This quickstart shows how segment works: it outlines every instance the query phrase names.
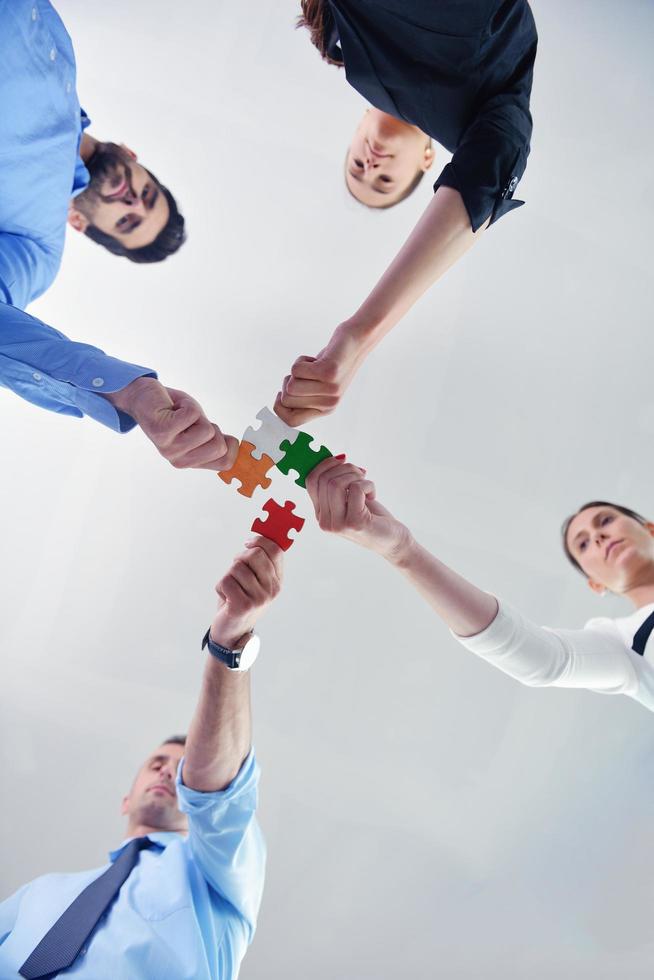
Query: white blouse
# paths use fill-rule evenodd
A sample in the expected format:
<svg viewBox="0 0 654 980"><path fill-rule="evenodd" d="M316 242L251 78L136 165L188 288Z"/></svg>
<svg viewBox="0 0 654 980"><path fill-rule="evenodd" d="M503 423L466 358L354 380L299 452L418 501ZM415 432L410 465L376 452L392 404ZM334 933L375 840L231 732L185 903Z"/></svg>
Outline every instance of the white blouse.
<svg viewBox="0 0 654 980"><path fill-rule="evenodd" d="M654 712L654 603L642 607L629 616L620 619L596 618L589 620L583 629L571 630L539 627L509 605L501 601L496 619L483 631L471 637L454 636L465 647L524 684L531 686L551 686L588 689L599 693L628 695ZM651 621L643 628L636 643L643 651L642 655L631 648L639 629L651 616Z"/></svg>

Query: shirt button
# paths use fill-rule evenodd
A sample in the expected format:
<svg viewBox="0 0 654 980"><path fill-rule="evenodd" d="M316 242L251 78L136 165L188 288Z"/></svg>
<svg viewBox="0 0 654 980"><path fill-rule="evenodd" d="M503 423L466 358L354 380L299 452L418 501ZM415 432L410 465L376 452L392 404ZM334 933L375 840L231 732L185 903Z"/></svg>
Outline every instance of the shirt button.
<svg viewBox="0 0 654 980"><path fill-rule="evenodd" d="M32 376L35 381L39 382L42 380L42 376L39 372L34 372Z"/></svg>
<svg viewBox="0 0 654 980"><path fill-rule="evenodd" d="M66 92L69 93L71 92L72 88L72 84L69 80L66 84Z"/></svg>
<svg viewBox="0 0 654 980"><path fill-rule="evenodd" d="M37 11L36 7L32 7L31 15L32 21L36 21L37 17Z"/></svg>
<svg viewBox="0 0 654 980"><path fill-rule="evenodd" d="M100 377L95 377L97 378L92 379L92 386L96 388L101 388L104 384L104 379Z"/></svg>
<svg viewBox="0 0 654 980"><path fill-rule="evenodd" d="M54 62L56 58L57 54L56 48L55 47L51 48L49 55L50 59L50 60Z"/></svg>

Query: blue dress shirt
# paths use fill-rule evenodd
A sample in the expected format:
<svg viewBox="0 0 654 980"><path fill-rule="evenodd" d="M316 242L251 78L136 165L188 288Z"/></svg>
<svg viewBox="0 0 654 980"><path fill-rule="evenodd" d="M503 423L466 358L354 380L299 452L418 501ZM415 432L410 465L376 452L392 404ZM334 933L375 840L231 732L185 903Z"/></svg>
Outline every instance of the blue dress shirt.
<svg viewBox="0 0 654 980"><path fill-rule="evenodd" d="M177 772L178 806L189 815L189 837L176 833L152 833L147 836L158 846L142 852L133 871L66 976L89 980L236 980L242 959L253 937L263 889L266 848L255 816L259 770L252 751L233 782L224 791L205 793L192 790L182 783L183 758ZM103 868L72 874L48 874L28 883L0 905L0 979L21 980L17 970L44 935L83 889L107 869ZM113 861L126 844L126 840L110 856Z"/></svg>
<svg viewBox="0 0 654 980"><path fill-rule="evenodd" d="M79 416L87 414L122 432L135 424L126 416L120 416L98 392L120 390L136 377L156 374L149 369L106 358L101 350L70 342L64 335L22 312L27 304L42 294L52 284L61 263L70 198L88 185L90 176L78 153L83 131L89 122L77 99L75 59L71 40L59 16L47 0L0 0L0 277L0 384L41 407ZM21 361L21 340L29 344L38 333L38 355Z"/></svg>

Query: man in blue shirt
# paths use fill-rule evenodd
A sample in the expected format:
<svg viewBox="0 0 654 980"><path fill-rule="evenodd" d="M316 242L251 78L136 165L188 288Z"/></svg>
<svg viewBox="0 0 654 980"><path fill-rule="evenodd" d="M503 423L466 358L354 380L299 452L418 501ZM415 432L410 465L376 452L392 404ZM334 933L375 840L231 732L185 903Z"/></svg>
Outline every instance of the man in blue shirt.
<svg viewBox="0 0 654 980"><path fill-rule="evenodd" d="M53 976L60 971L86 980L234 980L254 932L264 881L265 848L255 816L259 773L251 746L249 665L257 654L258 640L251 630L268 604L279 592L282 574L282 550L274 543L259 536L249 543L216 588L222 602L205 639L211 654L207 659L199 699L187 737L174 736L155 749L140 769L121 807L128 821L126 839L111 853L109 866L72 874L49 874L28 883L0 905L0 977L4 980Z"/></svg>
<svg viewBox="0 0 654 980"><path fill-rule="evenodd" d="M39 406L65 414L90 416L122 433L138 424L161 452L175 467L229 468L236 454L236 440L224 436L189 395L160 385L152 369L115 360L97 348L70 341L65 335L24 312L25 307L49 288L60 266L67 222L113 252L138 262L159 261L178 249L184 238L184 222L169 191L123 146L99 142L85 132L89 122L77 99L75 58L71 41L59 16L47 0L0 0L0 369L0 384Z"/></svg>
<svg viewBox="0 0 654 980"><path fill-rule="evenodd" d="M138 163L134 154L125 147L97 141L85 131L90 122L79 103L76 88L76 65L72 42L61 20L48 0L14 0L0 3L0 145L3 149L0 164L0 291L5 302L22 309L46 290L56 276L63 252L66 222L120 254L139 262L159 261L179 248L184 239L184 222L169 191Z"/></svg>

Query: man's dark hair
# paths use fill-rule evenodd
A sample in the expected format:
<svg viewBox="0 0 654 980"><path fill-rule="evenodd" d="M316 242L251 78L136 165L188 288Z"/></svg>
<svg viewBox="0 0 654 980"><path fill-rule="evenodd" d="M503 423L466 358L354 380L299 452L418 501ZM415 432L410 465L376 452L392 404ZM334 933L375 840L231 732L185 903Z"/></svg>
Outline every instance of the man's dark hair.
<svg viewBox="0 0 654 980"><path fill-rule="evenodd" d="M185 746L187 738L186 734L175 734L163 740L162 744L175 744Z"/></svg>
<svg viewBox="0 0 654 980"><path fill-rule="evenodd" d="M577 511L564 520L561 529L563 549L568 559L573 566L585 576L585 573L578 562L571 553L567 543L567 533L572 520L581 513L588 509L598 507L609 507L637 521L642 525L646 525L648 522L642 515L624 506L605 501L592 501L582 505Z"/></svg>
<svg viewBox="0 0 654 980"><path fill-rule="evenodd" d="M186 239L184 218L178 210L176 202L169 190L157 180L151 172L146 171L167 199L169 210L169 217L167 223L152 242L145 246L134 249L128 249L115 237L101 231L90 223L85 230L85 235L94 241L108 249L112 254L123 256L136 263L152 263L161 261L177 251Z"/></svg>

